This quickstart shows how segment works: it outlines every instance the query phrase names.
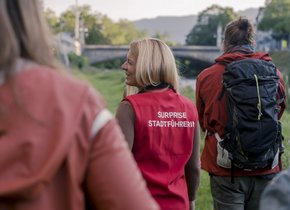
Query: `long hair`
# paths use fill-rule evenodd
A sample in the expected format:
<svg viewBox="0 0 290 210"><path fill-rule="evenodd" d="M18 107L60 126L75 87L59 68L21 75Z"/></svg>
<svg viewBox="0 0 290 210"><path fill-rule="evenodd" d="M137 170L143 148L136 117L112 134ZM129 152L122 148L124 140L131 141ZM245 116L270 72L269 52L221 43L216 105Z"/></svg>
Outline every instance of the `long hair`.
<svg viewBox="0 0 290 210"><path fill-rule="evenodd" d="M167 83L171 85L176 91L179 91L179 77L174 56L170 48L162 41L158 39L152 38L146 38L138 40L132 41L130 44L130 51L132 55L136 58L136 81L139 87L144 87L150 85L156 86L162 83ZM130 91L131 87L127 87L127 91L126 95L133 94Z"/></svg>
<svg viewBox="0 0 290 210"><path fill-rule="evenodd" d="M248 18L239 17L238 19L232 21L226 25L224 33L223 51L226 52L233 47L241 45L249 45L253 47L254 47L255 43L254 36L255 36L255 32L254 27Z"/></svg>
<svg viewBox="0 0 290 210"><path fill-rule="evenodd" d="M1 0L0 3L0 58L0 68L6 77L11 76L15 70L15 64L19 58L29 60L38 64L54 68L58 68L58 64L53 53L53 40L47 24L43 16L39 0Z"/></svg>

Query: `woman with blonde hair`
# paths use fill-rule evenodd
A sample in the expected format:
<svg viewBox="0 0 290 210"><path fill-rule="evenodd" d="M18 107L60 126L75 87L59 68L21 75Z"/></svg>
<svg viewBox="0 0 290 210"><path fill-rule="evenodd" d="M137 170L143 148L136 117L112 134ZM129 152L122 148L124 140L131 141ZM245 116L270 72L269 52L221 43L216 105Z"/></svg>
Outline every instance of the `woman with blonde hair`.
<svg viewBox="0 0 290 210"><path fill-rule="evenodd" d="M0 209L43 210L85 210L86 199L93 208L108 210L137 210L155 210L159 209L149 192L134 160L127 146L120 129L105 105L99 94L87 85L59 72L59 68L52 52L50 34L44 21L38 0L0 0L0 7L0 80L0 151L1 155L0 166Z"/></svg>
<svg viewBox="0 0 290 210"><path fill-rule="evenodd" d="M196 193L199 183L199 131L198 118L196 108L192 101L183 96L178 93L178 85L179 79L177 70L175 60L170 48L161 40L150 38L144 38L146 39L136 40L131 43L126 60L122 66L126 76L125 83L130 88L126 92L126 96L119 106L116 115L122 130L138 165L147 183L147 186L153 196L163 210L183 210L194 209L194 202ZM130 92L133 86L137 92Z"/></svg>

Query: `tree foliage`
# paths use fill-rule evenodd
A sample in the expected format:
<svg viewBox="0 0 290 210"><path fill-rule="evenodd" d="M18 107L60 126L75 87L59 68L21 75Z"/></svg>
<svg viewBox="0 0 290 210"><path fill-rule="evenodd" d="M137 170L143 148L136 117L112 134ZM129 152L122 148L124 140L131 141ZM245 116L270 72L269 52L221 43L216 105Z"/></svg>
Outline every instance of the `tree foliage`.
<svg viewBox="0 0 290 210"><path fill-rule="evenodd" d="M129 44L132 40L137 38L144 37L146 33L141 31L141 32L137 30L133 23L127 20L123 19L119 20L117 23L113 22L110 18L105 15L102 19L102 26L103 26L102 30L103 34L110 42L109 44L118 45L122 45Z"/></svg>
<svg viewBox="0 0 290 210"><path fill-rule="evenodd" d="M169 33L167 32L162 33L160 32L156 32L153 36L153 38L156 38L162 40L169 46L174 46L175 44L175 43L171 41L171 38Z"/></svg>
<svg viewBox="0 0 290 210"><path fill-rule="evenodd" d="M92 11L90 5L83 5L78 8L80 17L79 21L80 27L80 32L84 34L86 44L103 44L124 45L130 43L134 39L146 36L146 32L140 31L134 26L132 22L124 19L117 22L115 22L105 15L101 14L102 13ZM70 33L73 38L75 34L76 7L71 6L58 17L56 15L52 10L48 9L45 12L45 16L48 22L52 29L55 33L64 32Z"/></svg>
<svg viewBox="0 0 290 210"><path fill-rule="evenodd" d="M285 38L287 39L290 33L290 4L290 0L267 0L266 2L266 6L264 9L262 18L258 25L258 29L265 31L267 31L272 30L274 37L278 39Z"/></svg>
<svg viewBox="0 0 290 210"><path fill-rule="evenodd" d="M72 33L70 34L74 34L75 22L75 14L73 10L69 9L62 13L59 19L59 21L61 24L61 30L67 32Z"/></svg>
<svg viewBox="0 0 290 210"><path fill-rule="evenodd" d="M217 31L218 26L221 25L222 29L223 29L228 22L234 19L238 16L233 10L232 8L228 7L223 8L217 5L212 5L200 13L199 12L198 19L197 24L196 24L187 36L186 40L186 44L189 45L208 45L212 46L216 45Z"/></svg>
<svg viewBox="0 0 290 210"><path fill-rule="evenodd" d="M58 18L56 14L53 10L49 9L47 9L44 11L44 15L48 23L48 24L54 33L58 33L60 30L60 23Z"/></svg>

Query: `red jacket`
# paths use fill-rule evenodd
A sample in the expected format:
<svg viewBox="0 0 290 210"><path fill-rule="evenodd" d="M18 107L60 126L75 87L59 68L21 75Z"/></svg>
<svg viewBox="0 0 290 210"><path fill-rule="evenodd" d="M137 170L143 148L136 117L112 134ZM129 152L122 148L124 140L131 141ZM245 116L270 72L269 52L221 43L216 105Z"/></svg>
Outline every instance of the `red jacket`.
<svg viewBox="0 0 290 210"><path fill-rule="evenodd" d="M92 90L89 86L47 68L38 66L18 73L11 79L0 85L0 166L0 210L12 209L17 210L84 210L86 194L96 209L115 210L140 210L159 209L148 191L131 153L115 120L103 114L108 113L105 108L105 104L99 95Z"/></svg>
<svg viewBox="0 0 290 210"><path fill-rule="evenodd" d="M163 210L182 210L189 209L189 201L186 182L184 172L184 168L190 157L192 152L194 131L198 118L196 108L190 100L176 93L171 88L163 92L149 92L133 95L126 98L131 104L135 112L136 117L135 130L135 137L132 151L136 161L147 183L148 188L155 199Z"/></svg>
<svg viewBox="0 0 290 210"><path fill-rule="evenodd" d="M226 99L224 96L220 101L218 99L222 91L222 75L225 69L225 64L237 60L248 58L255 58L270 61L272 60L267 53L262 53L256 52L245 54L238 52L224 54L216 59L216 63L210 67L204 70L198 75L196 83L196 103L198 111L200 124L203 131L207 130L209 134L205 138L204 150L203 150L201 158L201 167L210 173L221 176L231 176L231 170L220 167L216 163L217 152L216 149L216 140L213 134L217 131L222 137L224 134L224 127L227 122ZM280 171L279 165L272 170L262 170L247 172L236 169L234 171L234 176L241 176L258 175L274 173ZM280 77L280 88L285 97L285 89L281 73L278 69L278 73ZM281 104L281 110L279 117L283 114L285 107L285 99Z"/></svg>

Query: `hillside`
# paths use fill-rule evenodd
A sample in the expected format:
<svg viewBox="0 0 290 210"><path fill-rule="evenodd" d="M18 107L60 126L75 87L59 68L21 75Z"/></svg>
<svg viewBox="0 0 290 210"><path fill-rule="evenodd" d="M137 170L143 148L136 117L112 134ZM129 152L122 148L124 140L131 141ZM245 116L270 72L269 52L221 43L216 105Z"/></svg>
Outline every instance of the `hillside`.
<svg viewBox="0 0 290 210"><path fill-rule="evenodd" d="M188 16L183 16L179 17L175 16L167 16L159 17L151 19L143 19L136 21L133 22L136 27L140 30L145 30L150 36L154 36L157 33L166 33L170 34L170 39L174 42L178 44L184 44L186 36L197 22L197 16L195 15L192 15Z"/></svg>
<svg viewBox="0 0 290 210"><path fill-rule="evenodd" d="M186 36L191 30L196 23L197 21L197 15L190 15L186 16L162 16L154 18L148 19L141 19L133 22L134 25L140 30L145 30L150 36L154 36L157 33L166 33L170 34L170 39L177 44L182 44L182 46L185 42ZM258 8L250 8L245 10L236 12L240 15L247 17L253 21L254 23L258 12Z"/></svg>

